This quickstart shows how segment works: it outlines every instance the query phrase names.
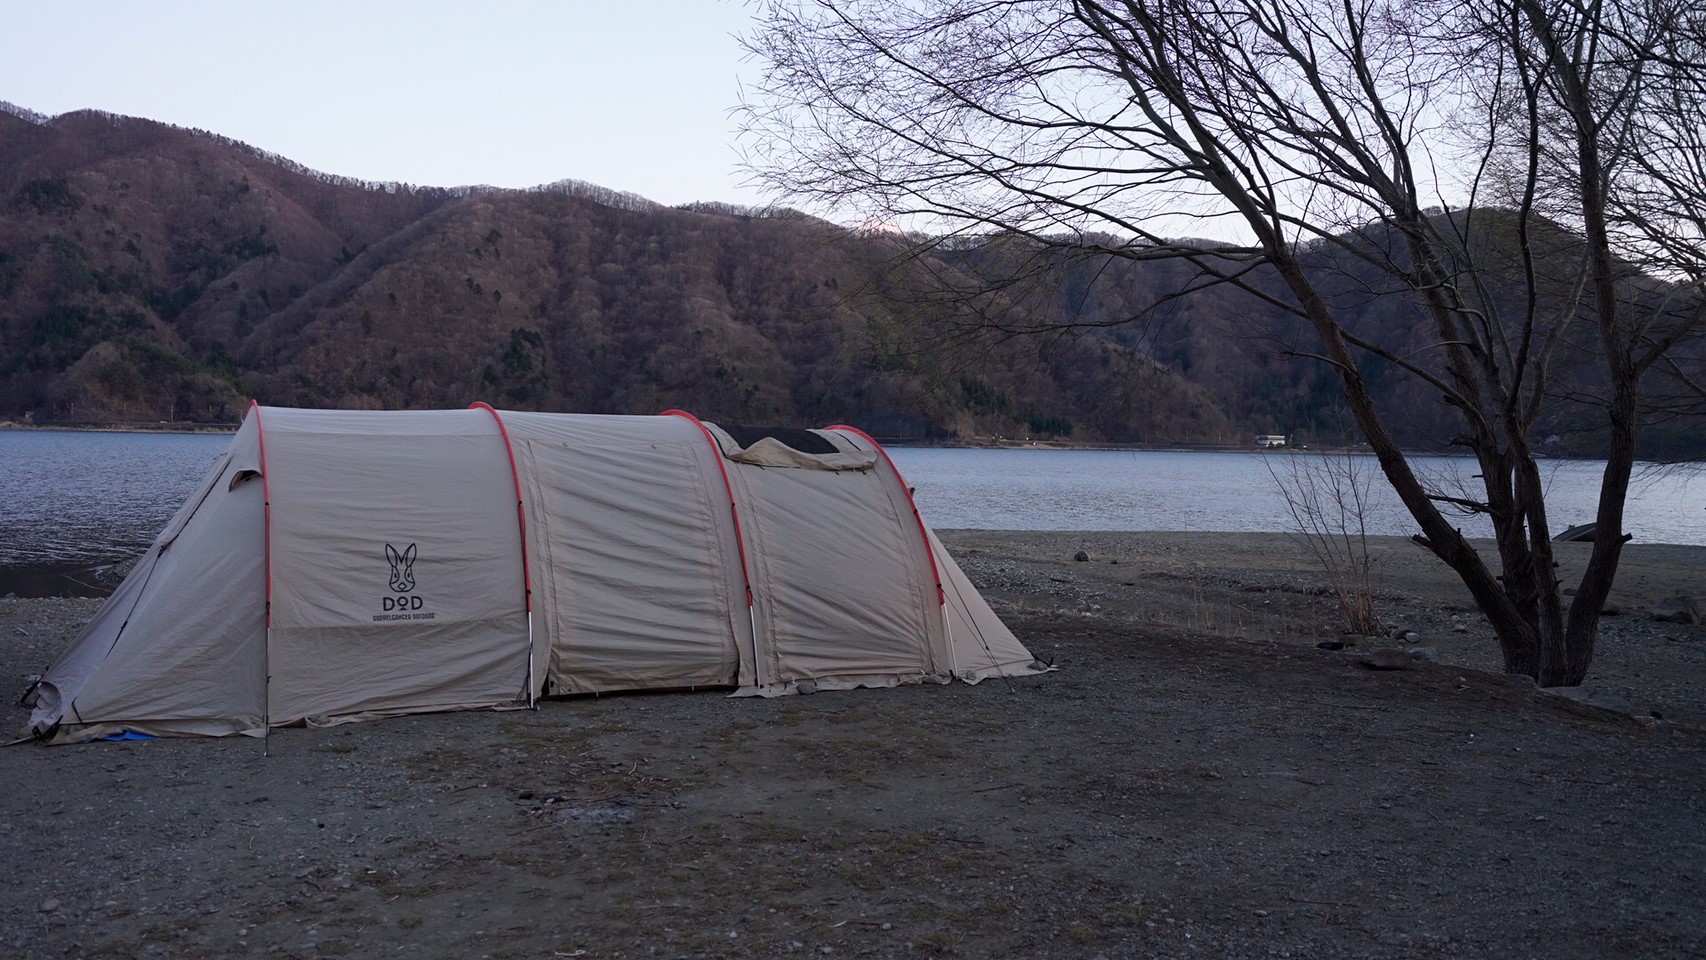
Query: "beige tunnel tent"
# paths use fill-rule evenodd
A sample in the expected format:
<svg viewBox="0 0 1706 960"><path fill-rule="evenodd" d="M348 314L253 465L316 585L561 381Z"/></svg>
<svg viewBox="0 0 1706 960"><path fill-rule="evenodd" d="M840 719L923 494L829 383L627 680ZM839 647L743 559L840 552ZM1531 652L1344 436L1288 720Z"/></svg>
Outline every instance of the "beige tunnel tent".
<svg viewBox="0 0 1706 960"><path fill-rule="evenodd" d="M1033 673L1040 666L990 609L918 515L904 481L875 441L850 427L769 432L703 423L682 412L652 417L501 412L478 404L466 411L316 411L255 406L202 483L71 647L43 675L30 725L34 735L62 743L127 731L159 735L259 735L270 726L332 722L416 712L525 705L544 695L723 685L760 695Z"/></svg>

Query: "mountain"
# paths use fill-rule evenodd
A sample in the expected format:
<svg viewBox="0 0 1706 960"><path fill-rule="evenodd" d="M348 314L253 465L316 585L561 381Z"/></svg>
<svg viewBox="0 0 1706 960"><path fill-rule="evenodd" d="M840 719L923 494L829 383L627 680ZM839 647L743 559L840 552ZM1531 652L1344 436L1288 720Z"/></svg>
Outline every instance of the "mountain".
<svg viewBox="0 0 1706 960"><path fill-rule="evenodd" d="M0 112L0 417L232 421L252 395L268 404L378 408L460 407L478 399L513 408L647 414L677 405L714 419L799 423L855 422L887 434L1056 435L1080 439L1229 442L1246 433L1207 392L1164 364L1099 337L976 343L953 335L962 320L952 306L924 306L877 295L945 265L915 262L893 269L894 239L863 236L805 216L706 204L674 209L572 180L526 191L426 187L335 178L214 134L87 110L50 119L12 108Z"/></svg>
<svg viewBox="0 0 1706 960"><path fill-rule="evenodd" d="M1313 334L1285 310L1227 286L1205 288L1189 263L1064 254L1002 237L953 242L845 229L801 214L707 203L674 208L573 180L526 190L423 187L334 177L215 134L88 110L49 118L0 103L0 419L235 421L251 396L269 404L386 409L464 406L479 399L508 408L646 414L677 406L725 422L853 423L885 436L1035 436L1157 443L1247 443L1252 434L1290 434L1309 441L1355 442L1331 368L1311 358ZM1325 245L1314 260L1318 281L1350 328L1407 356L1427 355L1429 326L1388 278ZM1458 427L1434 388L1371 355L1361 365L1401 444L1443 449ZM1595 452L1590 402L1561 406L1540 430L1562 436L1551 452ZM1649 427L1646 453L1674 457L1706 453L1697 416ZM1591 401L1593 344L1558 346L1558 382ZM1556 229L1560 291L1573 290L1576 239ZM1258 270L1250 277L1287 299L1276 279ZM1503 228L1494 212L1483 217L1489 244ZM1389 251L1394 237L1350 238Z"/></svg>

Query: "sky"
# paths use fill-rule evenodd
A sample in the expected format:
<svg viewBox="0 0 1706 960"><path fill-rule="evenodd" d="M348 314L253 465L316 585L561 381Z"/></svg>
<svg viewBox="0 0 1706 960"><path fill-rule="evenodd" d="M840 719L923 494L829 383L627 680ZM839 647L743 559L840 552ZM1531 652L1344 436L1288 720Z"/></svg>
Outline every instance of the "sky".
<svg viewBox="0 0 1706 960"><path fill-rule="evenodd" d="M248 0L237 2L74 0L4 2L0 40L0 99L48 116L89 107L212 131L334 175L437 186L477 184L522 188L569 177L672 205L701 200L760 205L767 198L742 182L735 134L742 75L753 76L734 35L748 30L750 10L741 0L567 0L563 2L403 3Z"/></svg>

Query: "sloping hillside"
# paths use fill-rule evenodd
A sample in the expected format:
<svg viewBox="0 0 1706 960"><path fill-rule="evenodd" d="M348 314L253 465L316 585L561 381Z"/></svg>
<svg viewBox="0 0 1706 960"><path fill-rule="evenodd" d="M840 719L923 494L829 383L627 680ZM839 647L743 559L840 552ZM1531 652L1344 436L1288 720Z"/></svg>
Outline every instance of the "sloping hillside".
<svg viewBox="0 0 1706 960"><path fill-rule="evenodd" d="M711 417L796 422L851 420L891 433L1048 434L1078 438L1226 442L1245 433L1208 394L1171 369L1109 340L1076 338L988 345L954 338L954 307L912 305L874 293L940 263L891 269L892 245L801 216L756 216L728 208L672 209L572 181L528 192L374 184L328 176L211 134L88 111L49 119L0 110L0 417L34 413L42 418L231 420L250 395L269 403L389 408L459 406L479 398L514 407L595 412L651 412L679 404Z"/></svg>

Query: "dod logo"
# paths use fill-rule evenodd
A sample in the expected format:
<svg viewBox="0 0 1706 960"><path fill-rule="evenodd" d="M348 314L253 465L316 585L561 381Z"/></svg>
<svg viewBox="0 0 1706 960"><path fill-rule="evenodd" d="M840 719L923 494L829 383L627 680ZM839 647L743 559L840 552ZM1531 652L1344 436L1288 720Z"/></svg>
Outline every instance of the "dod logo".
<svg viewBox="0 0 1706 960"><path fill-rule="evenodd" d="M375 622L436 619L436 612L423 612L424 598L413 593L415 588L414 565L418 555L417 544L411 543L401 552L388 542L383 549L389 566L389 586L394 595L381 597L381 613L372 615Z"/></svg>

